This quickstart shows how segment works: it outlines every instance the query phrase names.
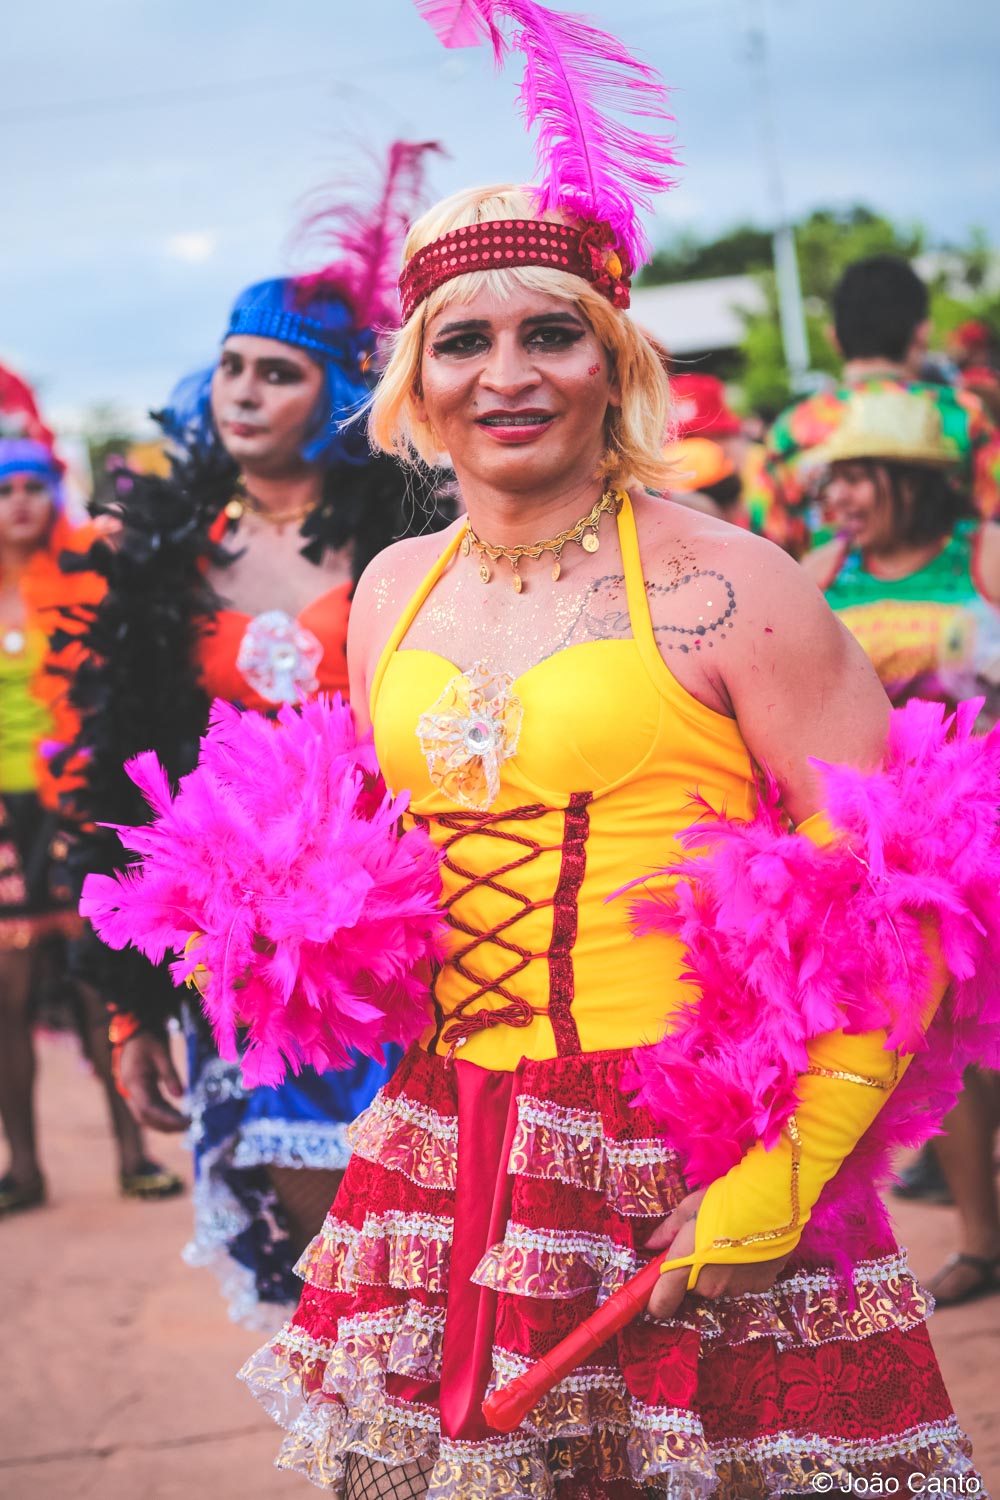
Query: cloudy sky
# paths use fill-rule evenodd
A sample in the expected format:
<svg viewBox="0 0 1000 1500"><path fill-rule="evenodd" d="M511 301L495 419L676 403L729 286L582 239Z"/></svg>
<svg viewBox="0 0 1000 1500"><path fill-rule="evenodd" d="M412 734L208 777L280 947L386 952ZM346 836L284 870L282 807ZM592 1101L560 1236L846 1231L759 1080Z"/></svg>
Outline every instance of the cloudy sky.
<svg viewBox="0 0 1000 1500"><path fill-rule="evenodd" d="M112 401L133 412L160 402L176 376L212 357L232 296L250 280L287 269L285 239L305 191L343 171L362 147L382 148L395 136L440 139L451 154L433 168L432 189L441 194L474 182L530 176L531 152L512 111L513 77L497 77L485 52L444 52L407 0L72 0L37 0L9 8L4 20L0 130L5 164L0 202L0 355L37 381L49 409L66 422L97 401ZM683 174L652 228L663 237L683 226L707 233L748 218L767 223L766 179L760 145L759 77L749 59L748 32L763 17L768 37L776 127L790 211L862 200L902 219L922 221L937 238L959 239L980 224L1000 243L1000 4L989 0L731 0L582 0L585 8L658 67L671 85Z"/></svg>

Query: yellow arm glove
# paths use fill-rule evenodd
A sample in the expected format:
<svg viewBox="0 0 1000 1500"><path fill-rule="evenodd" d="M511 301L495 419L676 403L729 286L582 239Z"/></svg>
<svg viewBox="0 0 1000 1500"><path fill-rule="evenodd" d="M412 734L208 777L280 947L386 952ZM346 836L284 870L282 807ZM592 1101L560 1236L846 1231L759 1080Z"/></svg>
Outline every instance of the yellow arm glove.
<svg viewBox="0 0 1000 1500"><path fill-rule="evenodd" d="M778 1145L768 1151L758 1142L727 1174L710 1185L697 1214L695 1255L663 1266L690 1264L689 1288L694 1288L701 1266L712 1263L753 1263L785 1256L795 1248L819 1195L872 1123L912 1059L885 1050L885 1030L856 1035L830 1033L808 1044L809 1069L800 1081L800 1104L789 1120ZM931 970L924 1026L930 1022L950 982L935 931L928 927L926 937ZM829 841L829 825L823 813L807 820L798 830L821 844Z"/></svg>

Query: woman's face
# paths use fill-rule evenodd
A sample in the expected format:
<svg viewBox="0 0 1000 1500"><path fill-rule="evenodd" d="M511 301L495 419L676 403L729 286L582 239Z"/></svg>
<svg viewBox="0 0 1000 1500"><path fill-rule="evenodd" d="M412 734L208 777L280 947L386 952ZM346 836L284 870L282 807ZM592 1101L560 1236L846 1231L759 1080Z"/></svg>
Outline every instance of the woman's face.
<svg viewBox="0 0 1000 1500"><path fill-rule="evenodd" d="M226 339L211 385L212 416L227 452L245 472L271 476L302 469L301 449L310 432L324 381L322 368L303 351L276 340L248 335L237 335Z"/></svg>
<svg viewBox="0 0 1000 1500"><path fill-rule="evenodd" d="M513 493L535 492L549 484L555 489L594 477L605 450L605 427L609 406L620 405L620 391L606 351L589 324L569 299L521 289L501 302L488 290L468 301L451 303L430 320L425 335L418 391L413 398L418 418L430 424L459 475Z"/></svg>
<svg viewBox="0 0 1000 1500"><path fill-rule="evenodd" d="M35 473L23 473L0 477L0 545L29 549L44 545L53 515L53 503L51 491L45 479Z"/></svg>
<svg viewBox="0 0 1000 1500"><path fill-rule="evenodd" d="M888 483L879 481L879 472L876 464L863 460L834 462L823 492L823 500L829 523L855 547L864 550L886 548L895 540L893 511Z"/></svg>

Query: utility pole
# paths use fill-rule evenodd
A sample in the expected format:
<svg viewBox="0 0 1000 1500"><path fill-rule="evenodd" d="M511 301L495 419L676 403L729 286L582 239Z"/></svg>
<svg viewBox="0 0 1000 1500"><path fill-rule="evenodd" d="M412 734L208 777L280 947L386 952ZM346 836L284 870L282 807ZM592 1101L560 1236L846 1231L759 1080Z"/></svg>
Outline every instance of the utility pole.
<svg viewBox="0 0 1000 1500"><path fill-rule="evenodd" d="M787 214L774 114L764 0L747 0L749 14L748 55L756 97L773 239L773 249L782 342L792 388L797 394L806 387L810 358L794 231Z"/></svg>

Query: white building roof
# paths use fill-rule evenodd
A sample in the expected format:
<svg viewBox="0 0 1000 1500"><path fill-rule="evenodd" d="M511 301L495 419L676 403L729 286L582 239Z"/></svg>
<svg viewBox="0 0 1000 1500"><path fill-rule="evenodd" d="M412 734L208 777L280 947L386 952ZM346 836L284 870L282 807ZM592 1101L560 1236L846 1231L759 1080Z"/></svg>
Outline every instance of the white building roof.
<svg viewBox="0 0 1000 1500"><path fill-rule="evenodd" d="M766 312L767 306L764 290L754 276L731 276L638 289L632 292L631 312L637 322L675 355L736 347L742 341L744 326L738 308L753 313Z"/></svg>

